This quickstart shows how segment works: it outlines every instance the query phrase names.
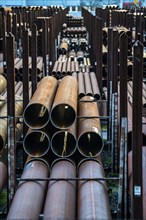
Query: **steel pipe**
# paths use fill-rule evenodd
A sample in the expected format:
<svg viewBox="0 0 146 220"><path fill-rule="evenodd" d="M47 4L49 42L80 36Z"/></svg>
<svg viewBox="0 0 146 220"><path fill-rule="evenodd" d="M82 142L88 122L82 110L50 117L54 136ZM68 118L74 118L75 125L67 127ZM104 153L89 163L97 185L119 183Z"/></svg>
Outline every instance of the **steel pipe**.
<svg viewBox="0 0 146 220"><path fill-rule="evenodd" d="M0 96L0 109L3 107L6 102L5 96L4 98L1 94Z"/></svg>
<svg viewBox="0 0 146 220"><path fill-rule="evenodd" d="M101 152L103 148L103 143L101 130L100 119L98 118L93 118L95 117L99 117L99 113L97 103L92 101L94 100L94 98L89 96L86 96L82 98L80 103L79 104L79 117L89 117L87 118L79 118L78 121L78 149L82 155L88 157L92 157L96 156L101 153Z"/></svg>
<svg viewBox="0 0 146 220"><path fill-rule="evenodd" d="M26 107L24 111L24 120L27 126L33 129L40 129L44 127L49 121L49 117L50 111L54 97L56 92L57 86L58 85L57 81L54 77L50 76L45 76L40 82L37 89L36 90L29 103Z"/></svg>
<svg viewBox="0 0 146 220"><path fill-rule="evenodd" d="M0 94L5 90L7 86L7 82L4 76L2 75L0 75Z"/></svg>
<svg viewBox="0 0 146 220"><path fill-rule="evenodd" d="M50 181L48 187L45 204L44 207L44 213L43 211L44 216L44 220L65 219L73 220L76 219L76 182L74 181ZM51 173L51 178L75 178L76 176L76 170L75 166L71 161L67 160L59 160L53 165Z"/></svg>
<svg viewBox="0 0 146 220"><path fill-rule="evenodd" d="M80 99L85 96L85 86L84 77L82 72L79 72L78 75L78 82L79 86L78 95L79 99Z"/></svg>
<svg viewBox="0 0 146 220"><path fill-rule="evenodd" d="M85 90L86 96L93 96L93 91L92 90L90 78L89 73L85 72L84 75L85 86Z"/></svg>
<svg viewBox="0 0 146 220"><path fill-rule="evenodd" d="M61 81L58 88L54 101L51 112L51 120L54 126L58 128L65 129L71 126L75 120L76 119L77 109L77 101L78 85L77 81L74 77L70 76L65 76Z"/></svg>
<svg viewBox="0 0 146 220"><path fill-rule="evenodd" d="M112 219L111 216L108 198L108 194L106 184L104 181L99 180L99 181L92 180L90 181L79 181L78 184L78 203L77 208L78 206L77 215L77 219L81 220L88 219L108 219L108 220ZM78 174L79 178L104 178L104 170L101 164L95 161L89 160L84 162L79 166L79 169Z"/></svg>
<svg viewBox="0 0 146 220"><path fill-rule="evenodd" d="M50 147L50 140L49 136L45 131L41 130L37 130L29 129L24 139L23 144L24 149L27 154L33 157L41 157L45 155L48 151Z"/></svg>
<svg viewBox="0 0 146 220"><path fill-rule="evenodd" d="M72 155L75 152L76 148L76 119L75 122L66 130L60 130L55 133L52 137L51 142L51 148L53 152L56 155L60 157L68 157Z"/></svg>
<svg viewBox="0 0 146 220"><path fill-rule="evenodd" d="M18 220L23 219L39 219L39 215L42 211L46 193L47 183L46 181L32 181L36 178L47 178L49 174L49 169L47 165L43 160L37 159L38 160L33 160L28 163L24 168L21 178L31 178L33 180L28 181L21 181L18 186L11 205L10 209L8 213L7 220L11 220L18 219Z"/></svg>
<svg viewBox="0 0 146 220"><path fill-rule="evenodd" d="M89 77L90 75L91 84L94 96L94 98L97 98L95 99L100 100L100 93L98 83L96 76L94 72L90 72Z"/></svg>

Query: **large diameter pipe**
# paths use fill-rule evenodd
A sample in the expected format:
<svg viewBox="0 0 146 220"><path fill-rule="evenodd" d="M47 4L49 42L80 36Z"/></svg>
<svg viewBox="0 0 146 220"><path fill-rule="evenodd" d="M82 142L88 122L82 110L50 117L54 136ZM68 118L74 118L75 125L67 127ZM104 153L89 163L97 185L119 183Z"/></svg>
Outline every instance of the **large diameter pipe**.
<svg viewBox="0 0 146 220"><path fill-rule="evenodd" d="M1 151L0 164L0 195L5 185L7 178L7 156L6 158L7 154L6 156L7 150L5 149L3 149L2 153Z"/></svg>
<svg viewBox="0 0 146 220"><path fill-rule="evenodd" d="M76 219L76 213L75 215L76 209L76 182L74 181L68 181L63 180L59 181L50 181L48 187L45 204L44 207L44 220L50 220L65 219L72 220ZM75 178L76 176L76 170L75 166L71 161L67 160L60 160L53 165L51 173L51 178Z"/></svg>
<svg viewBox="0 0 146 220"><path fill-rule="evenodd" d="M109 203L108 198L108 194L106 184L104 181L98 180L100 181L91 180L89 181L79 181L78 184L78 203L77 208L78 206L77 215L77 219L81 220L88 219L105 219L110 220L111 218ZM92 161L87 161L83 163L80 165L78 174L79 178L104 178L104 170L101 164L95 161L90 160Z"/></svg>
<svg viewBox="0 0 146 220"><path fill-rule="evenodd" d="M48 151L50 147L50 139L48 134L44 131L43 130L29 129L24 139L23 144L24 149L27 154L33 157L41 157L45 155Z"/></svg>
<svg viewBox="0 0 146 220"><path fill-rule="evenodd" d="M0 75L0 94L5 90L7 86L7 82L4 76L2 75Z"/></svg>
<svg viewBox="0 0 146 220"><path fill-rule="evenodd" d="M46 181L37 181L33 180L33 179L37 178L44 179L42 178L47 178L49 174L49 169L45 162L38 159L37 160L33 160L28 163L24 168L23 173L21 177L23 179L27 178L31 178L32 180L27 181L21 181L18 186L7 217L7 220L11 220L30 219L35 219L35 220L39 219L39 215L42 211L46 193L47 183Z"/></svg>
<svg viewBox="0 0 146 220"><path fill-rule="evenodd" d="M142 148L142 164L143 170L142 174L143 186L143 219L146 219L146 174L145 170L146 166L146 148L144 145ZM132 194L133 184L132 177L133 173L132 168L132 152L131 150L128 154L128 169L129 185L129 190L131 198L132 198Z"/></svg>
<svg viewBox="0 0 146 220"><path fill-rule="evenodd" d="M65 129L57 131L52 137L51 142L51 148L52 150L57 156L62 157L68 157L72 155L75 151L76 149L76 120L68 129L64 130Z"/></svg>
<svg viewBox="0 0 146 220"><path fill-rule="evenodd" d="M103 148L103 143L101 130L101 126L99 116L98 106L96 102L93 102L94 98L90 96L86 96L82 98L80 103L79 104L79 117L83 117L84 118L79 118L78 123L78 149L82 155L88 157L92 157L96 156L101 153L101 152Z"/></svg>
<svg viewBox="0 0 146 220"><path fill-rule="evenodd" d="M0 121L0 152L1 152L5 145L5 144L7 137L7 102L0 110L0 118L1 116ZM22 98L20 96L16 95L15 96L15 111L16 121L15 121L17 124L18 119L17 117L21 115L23 110L23 105Z"/></svg>
<svg viewBox="0 0 146 220"><path fill-rule="evenodd" d="M50 76L47 76L43 78L39 84L38 87L35 92L29 103L26 107L24 111L24 120L27 126L33 129L40 129L44 127L49 121L49 118L50 110L52 106L53 100L56 92L57 86L58 85L57 81L54 77Z"/></svg>
<svg viewBox="0 0 146 220"><path fill-rule="evenodd" d="M77 101L78 85L77 81L74 77L70 76L65 76L61 81L58 88L54 101L51 112L51 120L54 126L58 128L65 129L71 126L74 122L76 118L77 110Z"/></svg>
<svg viewBox="0 0 146 220"><path fill-rule="evenodd" d="M6 102L6 100L4 96L0 95L0 109L3 107Z"/></svg>

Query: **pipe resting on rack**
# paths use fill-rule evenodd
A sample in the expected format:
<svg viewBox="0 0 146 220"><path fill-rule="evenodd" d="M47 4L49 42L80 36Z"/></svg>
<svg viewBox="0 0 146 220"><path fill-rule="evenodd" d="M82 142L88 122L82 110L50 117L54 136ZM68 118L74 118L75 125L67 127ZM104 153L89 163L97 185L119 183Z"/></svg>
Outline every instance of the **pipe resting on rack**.
<svg viewBox="0 0 146 220"><path fill-rule="evenodd" d="M47 186L47 182L45 181L36 181L32 179L39 178L47 178L49 174L49 169L47 164L42 160L38 158L34 160L30 160L25 166L21 178L30 178L33 180L27 181L21 181L19 184L13 199L10 209L8 213L7 220L11 220L30 219L35 219L35 220L39 219L39 215L42 211L45 198L45 195Z"/></svg>

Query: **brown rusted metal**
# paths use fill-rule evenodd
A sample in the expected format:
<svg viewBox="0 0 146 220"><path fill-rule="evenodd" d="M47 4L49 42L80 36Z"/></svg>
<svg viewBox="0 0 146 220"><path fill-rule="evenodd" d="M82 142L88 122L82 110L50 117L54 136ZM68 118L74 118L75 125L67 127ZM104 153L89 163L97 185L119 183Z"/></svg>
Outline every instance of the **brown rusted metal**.
<svg viewBox="0 0 146 220"><path fill-rule="evenodd" d="M24 120L27 125L31 128L39 129L44 127L48 122L49 121L49 117L50 111L55 94L57 87L57 81L54 77L50 76L47 76L43 78L39 84L37 89L33 96L32 97L29 103L26 107L24 111Z"/></svg>
<svg viewBox="0 0 146 220"><path fill-rule="evenodd" d="M24 149L27 154L33 157L41 157L45 155L48 151L50 147L50 140L49 136L45 130L39 130L33 129L29 129L24 139L23 144Z"/></svg>
<svg viewBox="0 0 146 220"><path fill-rule="evenodd" d="M93 91L92 90L90 78L89 73L85 72L84 75L85 86L85 90L86 96L93 96Z"/></svg>
<svg viewBox="0 0 146 220"><path fill-rule="evenodd" d="M78 203L77 208L78 206L77 213L77 219L111 219L110 207L109 205L108 194L106 184L106 182L99 180L100 181L91 180L89 181L79 181L78 184ZM104 175L104 170L101 164L95 161L90 160L83 162L79 167L78 174L79 178L102 178L106 175Z"/></svg>
<svg viewBox="0 0 146 220"><path fill-rule="evenodd" d="M77 81L74 77L70 76L65 76L61 81L59 84L58 90L57 90L55 98L53 104L51 112L51 120L54 126L58 128L64 129L67 128L72 125L76 118L77 110L77 101L78 85Z"/></svg>
<svg viewBox="0 0 146 220"><path fill-rule="evenodd" d="M101 152L103 148L103 143L101 131L100 119L98 118L93 118L95 117L99 117L99 113L97 103L92 101L94 100L94 98L90 96L86 96L81 99L82 102L79 103L79 117L89 117L87 118L79 118L78 121L78 148L80 152L83 156L90 157L96 156L101 153Z"/></svg>
<svg viewBox="0 0 146 220"><path fill-rule="evenodd" d="M47 182L45 181L32 181L36 178L47 178L49 174L49 169L47 165L41 160L37 159L37 160L30 161L24 168L23 174L22 174L21 178L31 178L33 180L31 181L21 181L18 186L12 203L10 209L8 213L7 220L18 219L39 219L39 215L42 211L45 198L45 195L47 186Z"/></svg>
<svg viewBox="0 0 146 220"><path fill-rule="evenodd" d="M43 216L44 214L44 220L51 219L68 219L72 220L76 219L76 182L74 181L50 181L48 187L48 189L45 202ZM53 165L51 173L51 178L75 178L76 176L76 169L74 164L69 160L59 160Z"/></svg>
<svg viewBox="0 0 146 220"><path fill-rule="evenodd" d="M143 188L143 219L146 219L146 174L145 170L146 166L146 148L144 145L142 148L142 164L143 170L142 174ZM132 151L130 151L128 155L128 168L129 184L129 191L131 198L131 202L132 200L132 194L133 184L132 177L133 173L132 168Z"/></svg>
<svg viewBox="0 0 146 220"><path fill-rule="evenodd" d="M52 150L57 156L62 157L68 157L72 155L75 152L76 148L76 136L77 124L75 119L75 122L66 130L60 130L53 134L51 141L51 148Z"/></svg>
<svg viewBox="0 0 146 220"><path fill-rule="evenodd" d="M89 76L90 76L91 83L94 97L95 98L98 100L100 100L100 93L98 84L97 79L97 78L94 72L90 72Z"/></svg>
<svg viewBox="0 0 146 220"><path fill-rule="evenodd" d="M78 75L78 80L79 88L78 93L78 97L81 98L85 96L85 86L84 77L82 72L79 72Z"/></svg>
<svg viewBox="0 0 146 220"><path fill-rule="evenodd" d="M68 51L68 43L67 42L63 42L60 44L59 51L58 50L59 54L66 54Z"/></svg>
<svg viewBox="0 0 146 220"><path fill-rule="evenodd" d="M7 82L4 76L0 75L0 94L5 90L7 86Z"/></svg>

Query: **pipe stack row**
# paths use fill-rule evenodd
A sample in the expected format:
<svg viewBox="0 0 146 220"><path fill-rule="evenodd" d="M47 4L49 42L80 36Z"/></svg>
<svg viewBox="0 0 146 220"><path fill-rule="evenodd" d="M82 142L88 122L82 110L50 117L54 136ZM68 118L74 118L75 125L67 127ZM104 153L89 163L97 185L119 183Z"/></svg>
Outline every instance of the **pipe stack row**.
<svg viewBox="0 0 146 220"><path fill-rule="evenodd" d="M50 180L46 178L49 176L49 169L48 164L44 161L40 159L32 159L25 165L23 173L12 203L11 207L8 214L7 219L11 220L14 219L39 219L39 216L43 216L43 219L82 219L111 219L111 217L106 184L104 180L97 180L103 178L104 178L104 171L102 165L98 161L94 160L85 160L80 163L76 171L76 167L73 161L66 159L59 159L54 161L50 169ZM43 181L40 181L40 177L41 178L47 179ZM79 180L77 183L76 181L78 175Z"/></svg>

